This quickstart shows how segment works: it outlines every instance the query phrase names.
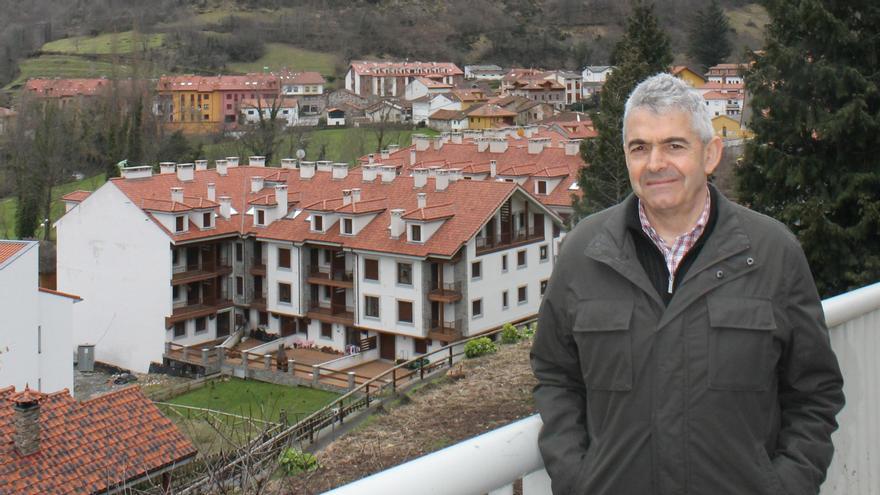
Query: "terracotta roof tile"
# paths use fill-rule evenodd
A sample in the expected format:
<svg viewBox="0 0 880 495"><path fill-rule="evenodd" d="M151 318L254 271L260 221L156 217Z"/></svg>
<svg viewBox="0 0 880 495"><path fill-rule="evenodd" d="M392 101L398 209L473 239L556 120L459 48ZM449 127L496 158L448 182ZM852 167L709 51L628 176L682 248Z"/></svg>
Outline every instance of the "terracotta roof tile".
<svg viewBox="0 0 880 495"><path fill-rule="evenodd" d="M2 240L0 243L0 264L8 260L28 245L30 243L26 242L10 241Z"/></svg>
<svg viewBox="0 0 880 495"><path fill-rule="evenodd" d="M403 215L403 219L426 221L442 219L451 217L455 215L455 207L451 204L443 204L441 205L427 206L424 208L417 208L408 212Z"/></svg>
<svg viewBox="0 0 880 495"><path fill-rule="evenodd" d="M351 67L355 73L362 75L420 75L428 77L441 77L447 75L460 75L464 73L458 66L453 63L443 62L395 62L352 60Z"/></svg>
<svg viewBox="0 0 880 495"><path fill-rule="evenodd" d="M191 442L142 393L138 387L132 386L80 403L70 396L67 390L50 394L31 393L39 400L40 446L38 452L27 456L19 455L14 446L13 403L23 397L11 387L0 390L0 492L20 495L96 493L122 482L136 479L170 465L184 463L196 455L196 451Z"/></svg>
<svg viewBox="0 0 880 495"><path fill-rule="evenodd" d="M278 74L282 82L281 83L307 85L321 85L327 83L323 77L319 72L309 71L292 73L288 71L283 71Z"/></svg>
<svg viewBox="0 0 880 495"><path fill-rule="evenodd" d="M360 214L375 213L383 210L387 208L388 202L387 198L382 197L364 201L364 200L353 202L343 206L338 207L335 212L339 213L356 215Z"/></svg>
<svg viewBox="0 0 880 495"><path fill-rule="evenodd" d="M91 79L43 79L38 78L28 80L25 85L25 90L42 97L57 98L80 96L92 96L97 94L105 87L109 85L111 81L103 78Z"/></svg>
<svg viewBox="0 0 880 495"><path fill-rule="evenodd" d="M158 80L157 91L198 91L202 92L221 91L279 90L278 75L253 73L244 75L202 76L191 75L173 76L163 76Z"/></svg>
<svg viewBox="0 0 880 495"><path fill-rule="evenodd" d="M480 107L475 110L468 113L468 117L516 117L517 113L505 109L493 104L488 104Z"/></svg>
<svg viewBox="0 0 880 495"><path fill-rule="evenodd" d="M63 201L80 202L87 198L93 192L82 190L79 190L68 193L61 198Z"/></svg>

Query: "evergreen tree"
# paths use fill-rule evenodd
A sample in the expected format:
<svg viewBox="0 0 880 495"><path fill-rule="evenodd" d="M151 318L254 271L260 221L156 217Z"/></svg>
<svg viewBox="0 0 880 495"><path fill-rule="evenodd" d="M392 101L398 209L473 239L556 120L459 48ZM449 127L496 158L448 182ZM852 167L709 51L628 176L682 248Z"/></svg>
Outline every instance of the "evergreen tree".
<svg viewBox="0 0 880 495"><path fill-rule="evenodd" d="M727 17L717 0L712 0L706 10L698 10L693 19L689 35L688 50L688 55L698 63L703 71L724 61L731 54L732 48L730 37L731 28Z"/></svg>
<svg viewBox="0 0 880 495"><path fill-rule="evenodd" d="M746 75L746 84L753 111L751 125L756 137L748 142L743 160L737 171L739 198L746 204L787 224L798 237L804 248L821 293L826 296L877 281L880 277L880 71L880 6L873 0L856 0L845 2L814 0L775 0L766 4L771 19L763 52Z"/></svg>
<svg viewBox="0 0 880 495"><path fill-rule="evenodd" d="M629 19L624 37L614 48L613 60L616 67L603 86L598 112L592 114L592 120L599 137L583 141L580 153L587 164L579 173L578 184L583 194L582 198L574 201L576 217L580 218L618 203L630 193L631 188L626 167L622 141L622 127L624 107L627 98L637 84L649 76L668 70L672 58L668 36L659 28L652 5L637 2Z"/></svg>

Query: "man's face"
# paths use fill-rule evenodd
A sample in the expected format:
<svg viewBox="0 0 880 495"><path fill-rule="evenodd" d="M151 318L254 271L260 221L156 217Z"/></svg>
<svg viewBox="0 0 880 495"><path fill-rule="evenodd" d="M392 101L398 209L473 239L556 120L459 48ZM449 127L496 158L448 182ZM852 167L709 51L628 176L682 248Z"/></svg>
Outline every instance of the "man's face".
<svg viewBox="0 0 880 495"><path fill-rule="evenodd" d="M690 115L682 111L672 110L658 115L646 108L637 108L631 111L627 119L625 142L625 153L628 172L633 190L642 201L647 211L659 216L689 216L694 210L702 208L708 175L714 170L720 160L722 144L719 138L715 137L705 146L693 129Z"/></svg>

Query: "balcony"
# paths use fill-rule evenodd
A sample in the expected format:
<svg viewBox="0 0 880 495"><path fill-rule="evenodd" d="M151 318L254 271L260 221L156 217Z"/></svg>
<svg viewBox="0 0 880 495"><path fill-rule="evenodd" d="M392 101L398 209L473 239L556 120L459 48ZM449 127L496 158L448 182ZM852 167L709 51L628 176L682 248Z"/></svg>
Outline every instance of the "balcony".
<svg viewBox="0 0 880 495"><path fill-rule="evenodd" d="M877 330L880 319L880 283L822 301L832 346L837 355L844 377L844 392L848 403L837 417L840 427L832 436L835 447L835 453L820 495L875 494L879 471L875 460L880 450L880 429L876 428L876 418L880 416L880 367L876 366L876 357L880 352L880 335ZM550 483L537 447L537 438L542 424L539 416L535 415L328 492L328 495L352 495L366 493L480 493L503 494L513 493L513 482L522 479L522 495L550 495Z"/></svg>
<svg viewBox="0 0 880 495"><path fill-rule="evenodd" d="M233 271L227 260L221 259L218 264L213 260L206 260L200 263L190 264L172 267L172 274L171 285L181 285L211 279L218 276L228 275Z"/></svg>
<svg viewBox="0 0 880 495"><path fill-rule="evenodd" d="M323 268L311 266L306 268L308 274L307 283L317 285L323 285L342 288L354 288L354 280L353 273L351 270Z"/></svg>
<svg viewBox="0 0 880 495"><path fill-rule="evenodd" d="M265 295L261 296L252 298L250 304L250 308L260 311L267 311L267 300Z"/></svg>
<svg viewBox="0 0 880 495"><path fill-rule="evenodd" d="M260 258L254 258L250 270L250 274L260 276L266 276L267 272L266 265L264 260Z"/></svg>
<svg viewBox="0 0 880 495"><path fill-rule="evenodd" d="M543 230L533 231L526 229L520 229L510 232L503 232L496 236L480 237L476 237L476 255L485 254L500 250L506 249L539 241L545 238Z"/></svg>
<svg viewBox="0 0 880 495"><path fill-rule="evenodd" d="M428 338L432 340L436 340L447 343L456 341L462 339L462 331L463 325L461 320L454 321L431 321L429 327Z"/></svg>
<svg viewBox="0 0 880 495"><path fill-rule="evenodd" d="M443 283L432 279L431 284L431 288L428 294L428 300L447 303L455 302L461 300L462 296L461 291L461 282Z"/></svg>
<svg viewBox="0 0 880 495"><path fill-rule="evenodd" d="M354 307L345 305L333 303L334 304L320 303L316 301L310 301L306 317L329 323L336 323L350 326L354 324Z"/></svg>
<svg viewBox="0 0 880 495"><path fill-rule="evenodd" d="M172 315L165 318L165 328L169 328L175 323L186 320L211 315L221 310L232 306L234 301L221 297L219 298L204 298L192 301L182 301L173 303Z"/></svg>

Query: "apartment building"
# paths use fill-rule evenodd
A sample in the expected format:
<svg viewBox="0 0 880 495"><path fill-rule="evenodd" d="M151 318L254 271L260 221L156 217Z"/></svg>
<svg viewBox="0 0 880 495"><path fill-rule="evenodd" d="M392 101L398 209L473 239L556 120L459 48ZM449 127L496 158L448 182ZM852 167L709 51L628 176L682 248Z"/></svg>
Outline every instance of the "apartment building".
<svg viewBox="0 0 880 495"><path fill-rule="evenodd" d="M447 62L395 62L354 60L351 63L345 79L345 89L362 96L404 96L407 87L414 79L423 78L441 84L457 86L463 82L463 72L457 65Z"/></svg>
<svg viewBox="0 0 880 495"><path fill-rule="evenodd" d="M706 75L706 79L710 82L729 84L744 84L743 75L748 69L749 65L744 63L724 63L708 68Z"/></svg>
<svg viewBox="0 0 880 495"><path fill-rule="evenodd" d="M268 168L260 157L252 157L248 166L238 166L237 159L218 160L213 170L205 164L162 164L158 176L148 167L133 167L89 195L66 198L72 207L58 222L58 285L63 290L79 290L88 304L82 304L85 332L102 338L95 351L98 359L142 371L153 361L160 361L167 341L184 345L216 343L236 328L262 328L279 336L341 351L374 336L382 359L408 358L438 345L489 330L505 322L534 316L555 258L563 220L516 182L468 181L458 171L422 171L413 176L401 175L400 167L375 163L350 172L345 163L282 161L282 168Z"/></svg>
<svg viewBox="0 0 880 495"><path fill-rule="evenodd" d="M0 301L0 308L4 315L4 322L0 329L0 388L11 386L22 388L28 386L37 391L54 392L63 389L73 390L73 361L74 343L72 339L74 324L73 306L82 300L77 296L38 287L38 271L39 243L35 241L12 241L0 240L0 284L4 294Z"/></svg>
<svg viewBox="0 0 880 495"><path fill-rule="evenodd" d="M311 71L299 72L282 71L279 75L282 95L296 97L300 103L300 110L303 115L317 115L324 111L326 105L326 101L324 97L324 85L327 83L320 73Z"/></svg>

